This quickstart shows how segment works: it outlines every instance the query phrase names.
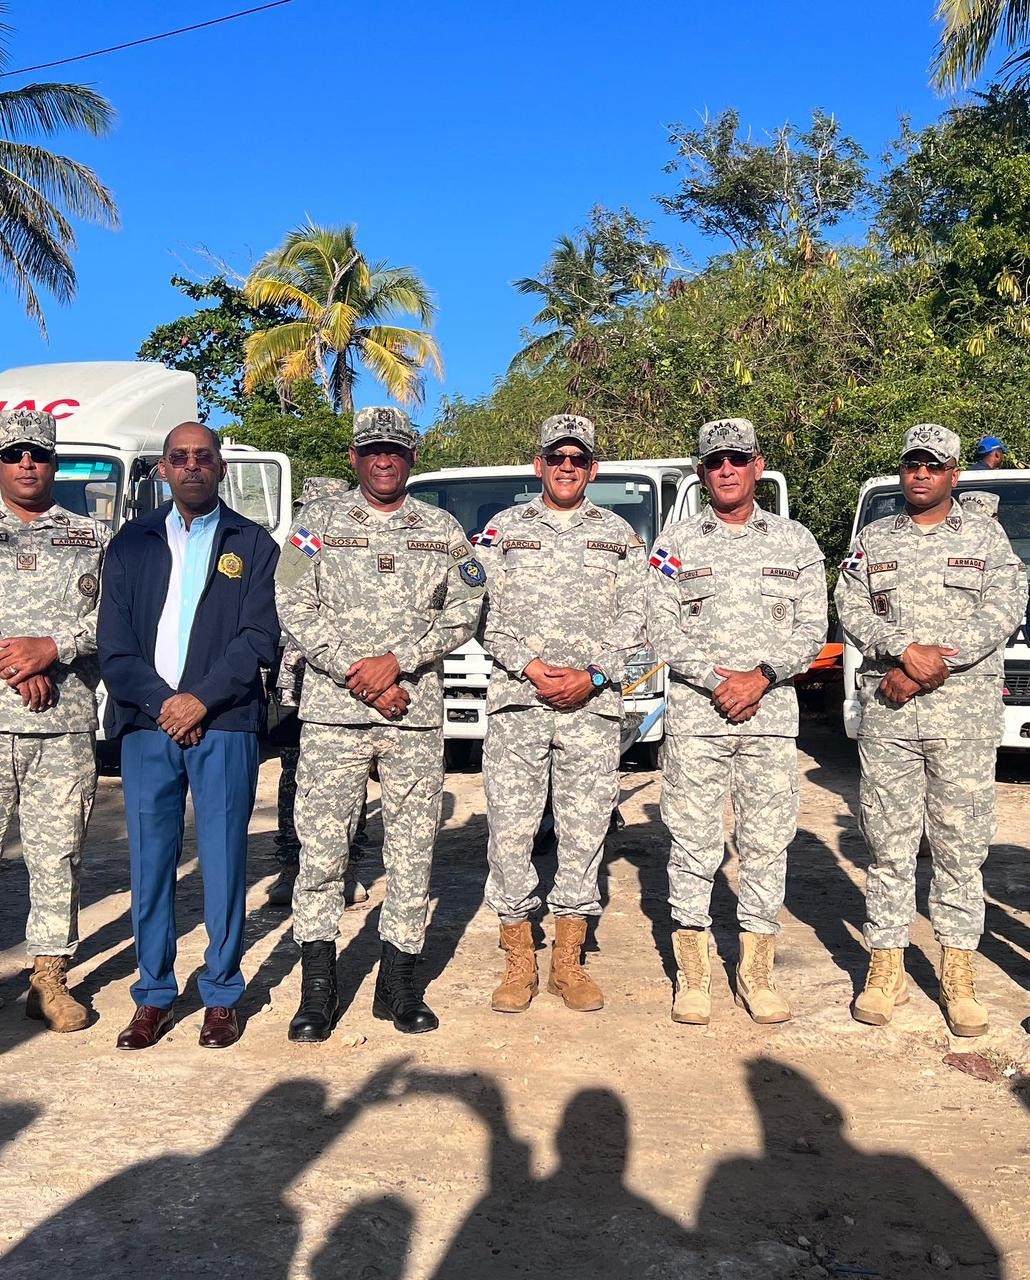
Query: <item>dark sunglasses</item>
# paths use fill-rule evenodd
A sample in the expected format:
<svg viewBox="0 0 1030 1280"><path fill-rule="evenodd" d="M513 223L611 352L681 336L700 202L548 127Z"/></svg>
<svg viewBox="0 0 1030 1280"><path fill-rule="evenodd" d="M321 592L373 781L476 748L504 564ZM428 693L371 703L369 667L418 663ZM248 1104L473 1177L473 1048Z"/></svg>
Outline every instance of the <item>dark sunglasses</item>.
<svg viewBox="0 0 1030 1280"><path fill-rule="evenodd" d="M205 469L216 467L218 460L218 455L210 448L187 449L183 448L172 448L167 454L165 459L167 463L176 468L181 468L187 466L192 455L195 466Z"/></svg>
<svg viewBox="0 0 1030 1280"><path fill-rule="evenodd" d="M54 451L45 448L37 445L26 445L7 446L0 451L0 462L7 464L19 464L26 453L34 463L40 464L52 462L54 457Z"/></svg>
<svg viewBox="0 0 1030 1280"><path fill-rule="evenodd" d="M910 474L914 474L924 468L931 474L939 474L953 469L953 464L945 462L908 459L902 459L900 466L901 471Z"/></svg>
<svg viewBox="0 0 1030 1280"><path fill-rule="evenodd" d="M554 451L543 454L542 459L547 466L554 468L558 468L566 462L571 462L576 469L587 469L593 461L591 457L581 452L567 453Z"/></svg>
<svg viewBox="0 0 1030 1280"><path fill-rule="evenodd" d="M746 467L755 460L756 455L738 451L727 451L709 455L702 459L702 464L706 469L715 470L720 470L727 460L732 467L740 469Z"/></svg>

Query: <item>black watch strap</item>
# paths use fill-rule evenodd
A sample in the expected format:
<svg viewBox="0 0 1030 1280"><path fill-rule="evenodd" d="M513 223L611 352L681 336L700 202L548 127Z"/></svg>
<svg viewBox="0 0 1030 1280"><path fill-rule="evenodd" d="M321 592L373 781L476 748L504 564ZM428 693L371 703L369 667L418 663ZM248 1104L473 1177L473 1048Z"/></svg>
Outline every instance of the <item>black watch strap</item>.
<svg viewBox="0 0 1030 1280"><path fill-rule="evenodd" d="M769 683L770 687L776 684L778 679L776 670L769 664L763 661L758 664L758 669L762 675L766 678Z"/></svg>

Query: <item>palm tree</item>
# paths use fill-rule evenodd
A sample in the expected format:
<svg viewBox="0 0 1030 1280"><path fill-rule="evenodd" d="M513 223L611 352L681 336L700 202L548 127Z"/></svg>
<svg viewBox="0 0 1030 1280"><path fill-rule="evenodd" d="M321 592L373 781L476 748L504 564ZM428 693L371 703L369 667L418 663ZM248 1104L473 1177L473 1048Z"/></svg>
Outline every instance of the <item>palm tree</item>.
<svg viewBox="0 0 1030 1280"><path fill-rule="evenodd" d="M358 360L382 383L389 396L406 404L423 402L423 370L428 364L439 378L444 370L436 340L426 331L385 322L398 313L415 315L424 326L431 322L435 309L426 286L412 270L367 261L355 244L355 227L320 226L310 222L289 233L279 247L266 255L254 268L246 283L244 293L251 305L281 307L292 317L285 322L252 333L246 341L246 390L272 381L284 398L295 381L316 377L328 402L338 411L351 411Z"/></svg>
<svg viewBox="0 0 1030 1280"><path fill-rule="evenodd" d="M949 91L968 85L981 73L995 44L1001 41L1013 51L1002 67L1002 74L1020 72L1018 79L1024 83L1027 78L1027 65L1030 59L1030 0L940 0L936 14L943 27L933 64L934 82L939 89Z"/></svg>
<svg viewBox="0 0 1030 1280"><path fill-rule="evenodd" d="M116 116L112 104L88 87L74 84L40 83L0 92L0 279L12 286L28 316L38 322L42 336L46 337L45 319L37 290L40 286L67 304L75 294L76 278L70 254L77 241L70 219L74 217L113 228L118 226L118 213L114 198L92 170L67 157L21 139L26 135L49 137L66 128L81 130L98 137L107 132ZM11 29L0 23L0 72L9 62L4 42ZM0 14L6 13L6 5L0 4Z"/></svg>

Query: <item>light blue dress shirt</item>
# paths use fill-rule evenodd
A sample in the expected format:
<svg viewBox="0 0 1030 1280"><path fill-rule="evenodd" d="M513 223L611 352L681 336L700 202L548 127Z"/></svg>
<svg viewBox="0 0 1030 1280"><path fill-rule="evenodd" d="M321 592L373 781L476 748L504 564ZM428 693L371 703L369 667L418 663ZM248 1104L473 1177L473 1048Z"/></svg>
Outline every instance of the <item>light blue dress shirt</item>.
<svg viewBox="0 0 1030 1280"><path fill-rule="evenodd" d="M205 515L194 517L188 530L174 503L166 520L166 534L172 558L172 567L165 602L159 623L155 647L155 669L172 688L177 689L185 664L190 636L197 608L207 579L216 532L220 516L220 507Z"/></svg>

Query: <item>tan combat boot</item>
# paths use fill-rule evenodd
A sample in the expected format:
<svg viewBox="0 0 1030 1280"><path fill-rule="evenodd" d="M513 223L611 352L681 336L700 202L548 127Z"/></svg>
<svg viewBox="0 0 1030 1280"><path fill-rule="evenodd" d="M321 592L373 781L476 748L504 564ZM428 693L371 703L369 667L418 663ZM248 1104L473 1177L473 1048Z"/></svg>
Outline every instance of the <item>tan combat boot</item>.
<svg viewBox="0 0 1030 1280"><path fill-rule="evenodd" d="M26 1004L26 1016L44 1021L50 1030L58 1032L71 1032L85 1029L89 1023L89 1011L71 996L67 988L68 957L39 955L35 957Z"/></svg>
<svg viewBox="0 0 1030 1280"><path fill-rule="evenodd" d="M506 967L504 976L500 984L493 993L491 1007L496 1012L517 1013L525 1011L538 991L538 971L531 922L525 921L500 926L500 948L506 952Z"/></svg>
<svg viewBox="0 0 1030 1280"><path fill-rule="evenodd" d="M697 1025L708 1025L711 1015L711 980L710 931L682 928L673 933L673 943L677 964L676 985L672 1016L673 1022Z"/></svg>
<svg viewBox="0 0 1030 1280"><path fill-rule="evenodd" d="M746 1008L755 1023L766 1024L779 1023L790 1019L791 1011L784 997L776 990L772 977L774 960L775 940L773 935L744 932L740 935L740 956L736 972L735 1003Z"/></svg>
<svg viewBox="0 0 1030 1280"><path fill-rule="evenodd" d="M870 962L864 989L855 999L852 1006L853 1018L863 1023L879 1026L886 1025L892 1018L895 1007L908 1002L909 994L904 964L904 952L902 948L892 949L871 949Z"/></svg>
<svg viewBox="0 0 1030 1280"><path fill-rule="evenodd" d="M550 993L561 996L566 1006L575 1011L596 1011L603 1007L603 994L586 972L582 964L582 950L586 936L587 922L585 918L573 916L558 916L555 920L555 934L547 989Z"/></svg>
<svg viewBox="0 0 1030 1280"><path fill-rule="evenodd" d="M976 995L971 951L944 946L942 950L940 981L940 1000L949 1028L954 1036L971 1037L984 1034L988 1028L988 1016L985 1008Z"/></svg>

